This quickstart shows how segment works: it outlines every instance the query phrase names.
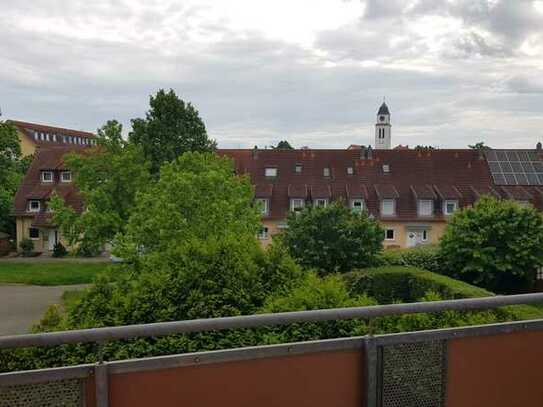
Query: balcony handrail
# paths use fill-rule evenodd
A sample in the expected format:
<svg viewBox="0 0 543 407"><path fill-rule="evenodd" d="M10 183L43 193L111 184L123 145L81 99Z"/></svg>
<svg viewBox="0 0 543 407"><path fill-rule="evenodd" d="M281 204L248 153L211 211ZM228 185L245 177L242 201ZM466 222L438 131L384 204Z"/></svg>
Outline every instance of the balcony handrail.
<svg viewBox="0 0 543 407"><path fill-rule="evenodd" d="M96 342L101 343L109 341L147 337L152 337L208 331L283 325L294 323L315 322L354 319L367 319L404 314L431 313L446 311L462 311L498 308L504 306L543 303L543 293L525 294L427 302L421 302L329 309L262 314L165 322L64 331L7 336L0 336L0 349L29 347L36 346L50 346L67 344Z"/></svg>

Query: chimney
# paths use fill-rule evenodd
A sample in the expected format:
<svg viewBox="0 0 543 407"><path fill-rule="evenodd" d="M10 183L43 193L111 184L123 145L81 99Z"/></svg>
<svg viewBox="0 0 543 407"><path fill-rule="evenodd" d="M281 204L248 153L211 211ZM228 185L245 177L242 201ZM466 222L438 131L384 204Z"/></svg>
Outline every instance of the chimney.
<svg viewBox="0 0 543 407"><path fill-rule="evenodd" d="M258 146L255 145L252 151L252 157L253 159L257 159L258 157Z"/></svg>
<svg viewBox="0 0 543 407"><path fill-rule="evenodd" d="M365 146L361 146L360 149L360 158L361 160L365 160L366 158L366 148Z"/></svg>
<svg viewBox="0 0 543 407"><path fill-rule="evenodd" d="M543 146L541 142L538 142L536 145L536 149L537 151L541 151L543 148Z"/></svg>

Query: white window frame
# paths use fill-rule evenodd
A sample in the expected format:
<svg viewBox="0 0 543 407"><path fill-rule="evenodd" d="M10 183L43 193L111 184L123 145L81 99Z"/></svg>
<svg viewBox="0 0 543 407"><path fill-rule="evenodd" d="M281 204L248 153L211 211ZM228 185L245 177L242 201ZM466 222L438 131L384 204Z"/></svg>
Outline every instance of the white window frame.
<svg viewBox="0 0 543 407"><path fill-rule="evenodd" d="M41 204L40 200L32 199L28 201L28 206L27 211L30 212L40 212L41 210ZM32 206L32 203L37 203L37 208L33 208Z"/></svg>
<svg viewBox="0 0 543 407"><path fill-rule="evenodd" d="M259 205L260 211L262 216L267 216L269 213L269 199L265 198L257 198L256 201L260 206Z"/></svg>
<svg viewBox="0 0 543 407"><path fill-rule="evenodd" d="M28 230L28 235L29 239L34 240L39 240L40 238L40 232L39 228L29 227ZM38 232L38 237L31 237L30 230L32 229L37 230Z"/></svg>
<svg viewBox="0 0 543 407"><path fill-rule="evenodd" d="M365 204L364 199L359 198L355 198L350 200L350 207L353 212L355 212L359 213L363 212L365 208ZM360 208L358 209L355 205L355 203L360 203Z"/></svg>
<svg viewBox="0 0 543 407"><path fill-rule="evenodd" d="M269 237L269 228L266 226L262 225L260 230L257 235L257 238L260 240L267 240Z"/></svg>
<svg viewBox="0 0 543 407"><path fill-rule="evenodd" d="M303 170L303 165L301 164L295 164L295 173L297 174L301 174Z"/></svg>
<svg viewBox="0 0 543 407"><path fill-rule="evenodd" d="M324 198L318 198L314 200L314 206L317 207L326 207L328 204L328 199Z"/></svg>
<svg viewBox="0 0 543 407"><path fill-rule="evenodd" d="M325 167L324 169L323 167L323 176L328 178L329 177L331 176L331 169L329 167Z"/></svg>
<svg viewBox="0 0 543 407"><path fill-rule="evenodd" d="M434 201L430 199L419 199L417 203L417 208L418 216L421 217L432 217L434 214ZM426 204L429 204L429 210L427 213L423 211L424 206L422 206Z"/></svg>
<svg viewBox="0 0 543 407"><path fill-rule="evenodd" d="M381 202L381 208L380 212L381 216L395 216L396 214L396 199L382 199ZM385 211L386 204L390 204L393 211L389 212Z"/></svg>
<svg viewBox="0 0 543 407"><path fill-rule="evenodd" d="M354 173L354 168L352 167L347 167L347 175L353 175Z"/></svg>
<svg viewBox="0 0 543 407"><path fill-rule="evenodd" d="M69 183L72 182L72 175L71 171L62 171L61 174L61 182L65 183ZM67 179L65 179L65 175L69 175L69 178Z"/></svg>
<svg viewBox="0 0 543 407"><path fill-rule="evenodd" d="M279 170L275 167L266 167L265 170L265 176L268 177L277 177L278 171Z"/></svg>
<svg viewBox="0 0 543 407"><path fill-rule="evenodd" d="M291 199L290 200L290 210L294 212L298 212L304 209L305 205L305 200L300 198L293 198Z"/></svg>
<svg viewBox="0 0 543 407"><path fill-rule="evenodd" d="M44 183L53 183L54 179L54 175L53 171L41 171L41 182ZM50 174L51 179L50 180L46 180L45 177L46 174Z"/></svg>
<svg viewBox="0 0 543 407"><path fill-rule="evenodd" d="M395 229L393 228L386 228L385 231L385 241L395 241L396 239ZM390 231L392 231L392 238L388 238L387 233Z"/></svg>
<svg viewBox="0 0 543 407"><path fill-rule="evenodd" d="M459 207L459 203L458 200L445 200L443 203L443 213L445 216L449 216L453 214L457 211ZM450 204L454 205L454 208L452 212L449 212L448 209L448 205L452 205Z"/></svg>

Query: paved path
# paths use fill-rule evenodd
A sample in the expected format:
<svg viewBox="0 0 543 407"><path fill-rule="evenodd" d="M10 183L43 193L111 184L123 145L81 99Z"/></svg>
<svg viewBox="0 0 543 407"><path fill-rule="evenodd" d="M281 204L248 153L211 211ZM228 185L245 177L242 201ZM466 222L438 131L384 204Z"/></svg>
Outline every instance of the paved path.
<svg viewBox="0 0 543 407"><path fill-rule="evenodd" d="M42 286L20 285L0 285L0 336L5 335L28 333L31 327L40 320L48 306L52 304L60 304L63 292L67 290L82 289L89 285Z"/></svg>

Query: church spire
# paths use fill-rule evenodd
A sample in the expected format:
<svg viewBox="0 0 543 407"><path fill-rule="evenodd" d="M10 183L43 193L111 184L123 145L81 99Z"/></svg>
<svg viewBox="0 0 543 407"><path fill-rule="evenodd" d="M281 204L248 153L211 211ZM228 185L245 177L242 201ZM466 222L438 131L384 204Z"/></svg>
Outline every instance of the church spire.
<svg viewBox="0 0 543 407"><path fill-rule="evenodd" d="M377 121L375 127L375 149L391 149L391 135L390 112L388 107L383 97L383 102L380 107L377 113Z"/></svg>

